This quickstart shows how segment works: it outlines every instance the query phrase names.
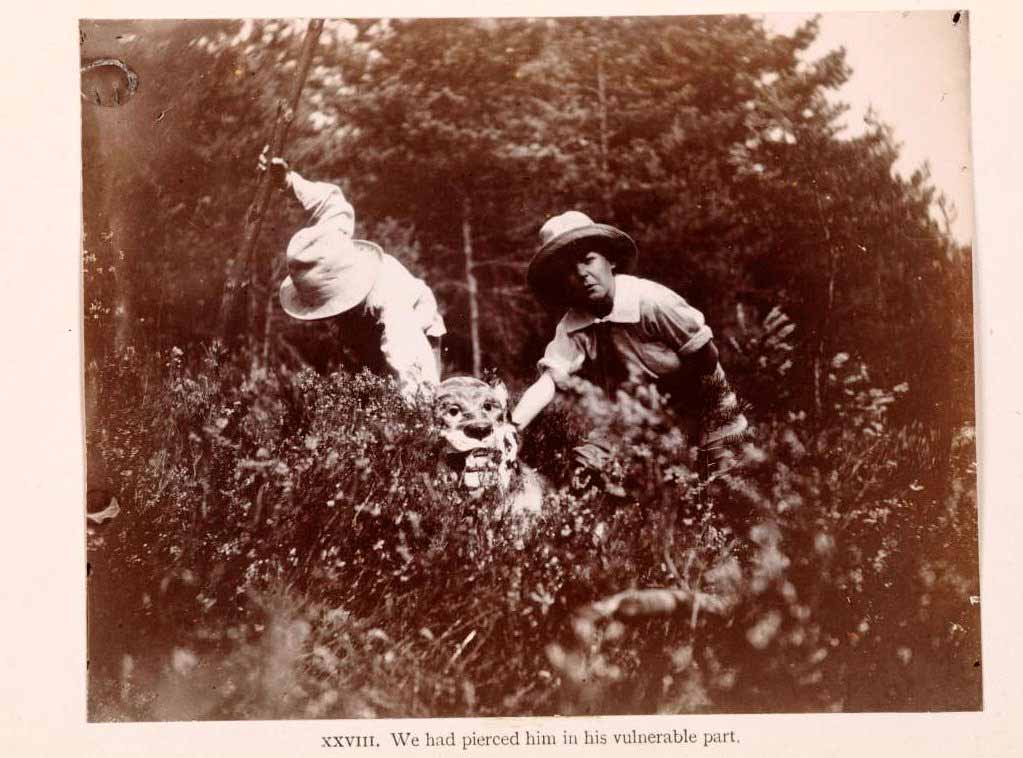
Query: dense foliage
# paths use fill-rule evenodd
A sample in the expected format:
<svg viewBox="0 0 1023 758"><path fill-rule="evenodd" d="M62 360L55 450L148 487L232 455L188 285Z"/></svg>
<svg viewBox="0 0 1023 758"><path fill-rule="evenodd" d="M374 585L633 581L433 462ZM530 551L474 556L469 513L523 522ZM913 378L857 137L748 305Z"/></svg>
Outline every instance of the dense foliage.
<svg viewBox="0 0 1023 758"><path fill-rule="evenodd" d="M549 480L543 518L528 531L494 517L493 502L472 500L442 484L427 410L401 404L388 382L353 371L343 350L320 325L291 323L275 303L284 245L303 217L280 197L266 221L254 279L260 310L220 326L216 317L278 98L289 86L302 24L278 22L148 22L122 40L143 86L121 109L83 108L87 445L90 511L118 500L121 515L89 529L90 715L93 719L330 717L643 712L972 709L981 703L969 255L933 217L945 207L923 169L906 180L892 172L898 151L892 132L878 119L858 138L843 137L833 93L849 75L841 50L812 62L802 56L816 35L812 22L789 37L770 36L757 19L735 17L327 22L295 123L287 158L307 176L340 182L356 207L358 234L377 241L430 281L449 325L448 373L493 369L516 390L528 380L553 323L525 291L523 273L544 219L572 207L626 229L640 244L640 272L676 289L709 316L728 372L757 427L729 473L700 485L688 443L655 396L644 390L609 403L581 389L530 427L521 451ZM579 609L629 588L675 588L719 601L697 608L582 625ZM600 474L580 478L571 470L570 449L595 428L614 446Z"/></svg>
<svg viewBox="0 0 1023 758"><path fill-rule="evenodd" d="M306 176L340 182L356 207L357 235L376 240L427 279L438 295L449 328L447 362L452 372L494 368L506 378L528 378L553 325L522 285L544 219L573 207L624 229L638 241L641 273L673 287L703 312L718 331L735 327L737 304L758 319L778 305L800 325L786 394L811 401L816 414L827 408L826 360L840 350L868 363L886 384L910 383L914 397L903 404L905 416L951 429L972 417L971 255L934 218L950 210L922 168L906 180L895 173L896 136L878 119L858 137L844 137L834 94L850 74L840 50L812 62L803 55L817 33L813 22L789 36L771 36L756 18L699 16L610 19L332 21L324 28L286 154ZM220 333L217 316L230 260L239 253L244 214L256 188L255 160L270 135L276 104L292 80L303 24L268 22L146 22L121 43L145 84L121 109L85 108L83 116L86 253L86 341L91 355L140 340L148 347L186 346L218 336L253 340L264 354L291 361L297 354L321 368L344 358L316 326L289 321L275 302L287 239L304 221L298 207L279 195L265 224L254 280L263 309ZM774 411L799 405L779 400Z"/></svg>
<svg viewBox="0 0 1023 758"><path fill-rule="evenodd" d="M953 470L933 472L925 431L888 426L888 410L900 394L871 386L837 357L830 381L850 389L835 409L843 423L817 430L804 416L768 423L740 455L739 467L703 486L696 482L689 446L655 398L643 393L611 404L587 393L530 432L522 448L551 481L541 522L526 530L495 517L495 503L470 499L439 477L439 448L425 412L402 404L391 384L368 375L258 372L213 350L196 359L171 351L163 381L134 352L88 372L105 425L90 428L90 452L118 493L123 514L90 532L91 701L93 718L253 718L609 712L961 709L979 705L979 662L973 445L968 428L956 439ZM630 587L682 587L721 599L728 610L611 622L580 639L572 615L585 604ZM585 481L571 476L566 453L594 424L617 445L602 473Z"/></svg>

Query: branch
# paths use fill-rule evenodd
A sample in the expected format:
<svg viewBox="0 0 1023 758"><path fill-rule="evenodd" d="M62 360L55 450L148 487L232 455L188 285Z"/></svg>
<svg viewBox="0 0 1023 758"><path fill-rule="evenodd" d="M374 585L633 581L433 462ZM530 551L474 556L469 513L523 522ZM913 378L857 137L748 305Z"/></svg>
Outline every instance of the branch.
<svg viewBox="0 0 1023 758"><path fill-rule="evenodd" d="M441 291L453 288L465 291L467 290L467 286L465 282L457 280L449 280L433 285L433 289Z"/></svg>

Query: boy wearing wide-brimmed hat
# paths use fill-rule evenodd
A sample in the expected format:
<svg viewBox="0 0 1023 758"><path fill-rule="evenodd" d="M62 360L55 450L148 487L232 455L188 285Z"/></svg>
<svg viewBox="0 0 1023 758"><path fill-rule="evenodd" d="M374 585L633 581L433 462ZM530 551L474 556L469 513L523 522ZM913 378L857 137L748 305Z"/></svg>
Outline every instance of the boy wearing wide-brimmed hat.
<svg viewBox="0 0 1023 758"><path fill-rule="evenodd" d="M748 426L745 418L739 411L736 396L728 387L710 327L706 325L703 314L670 289L658 283L631 275L638 257L636 245L628 235L613 226L595 223L582 212L570 211L548 220L540 230L541 244L528 269L527 283L542 301L566 310L538 365L542 376L523 394L511 417L522 428L544 409L572 375L582 376L612 396L617 388L629 383L652 383L670 397L672 406L696 422L689 430L697 437L705 462L719 462L729 441L741 438Z"/></svg>
<svg viewBox="0 0 1023 758"><path fill-rule="evenodd" d="M396 259L374 243L353 238L355 213L339 187L330 183L309 181L291 169L281 157L267 161L264 151L259 163L261 170L271 169L274 181L280 188L290 188L299 202L310 213L309 224L293 235L286 252L289 275L280 286L280 302L285 312L299 320L331 319L341 340L357 352L367 367L396 377L403 397L410 400L440 382L440 339L446 330L434 296L427 284L414 276Z"/></svg>

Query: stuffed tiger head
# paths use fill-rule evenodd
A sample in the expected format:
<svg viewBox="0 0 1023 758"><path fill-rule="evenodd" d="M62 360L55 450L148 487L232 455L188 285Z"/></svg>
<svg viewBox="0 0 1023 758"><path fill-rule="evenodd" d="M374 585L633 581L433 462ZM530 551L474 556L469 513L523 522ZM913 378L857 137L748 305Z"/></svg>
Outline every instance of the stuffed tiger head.
<svg viewBox="0 0 1023 758"><path fill-rule="evenodd" d="M508 420L508 392L502 382L491 384L472 377L452 377L442 382L436 390L433 406L435 421L440 435L447 443L446 457L449 468L456 473L461 484L475 494L496 486L504 493L510 488L513 474L518 469L518 440L515 428Z"/></svg>

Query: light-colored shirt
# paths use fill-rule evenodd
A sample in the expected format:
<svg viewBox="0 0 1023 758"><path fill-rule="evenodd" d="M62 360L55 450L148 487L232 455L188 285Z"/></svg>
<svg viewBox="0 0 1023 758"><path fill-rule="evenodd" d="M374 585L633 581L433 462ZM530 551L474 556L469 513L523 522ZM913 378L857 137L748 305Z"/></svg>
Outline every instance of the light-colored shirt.
<svg viewBox="0 0 1023 758"><path fill-rule="evenodd" d="M595 384L610 395L625 383L656 384L673 396L673 405L697 416L700 409L691 407L693 400L694 378L686 365L687 358L700 350L712 340L713 334L702 313L672 290L656 282L628 275L616 275L614 299L610 313L602 318L578 309L570 309L557 325L555 335L538 364L539 370L549 372L558 388L564 389L570 377L577 374ZM741 415L721 429L703 429L700 444L708 444L742 432L748 426L745 417ZM723 369L719 363L714 370L714 376L726 386L719 400L721 408L736 407L736 395L728 389Z"/></svg>
<svg viewBox="0 0 1023 758"><path fill-rule="evenodd" d="M397 378L402 394L407 398L415 396L424 385L437 385L440 380L438 368L428 337L438 338L447 332L432 291L423 280L415 277L393 256L384 254L376 282L367 296L363 308L383 326L380 349L385 361Z"/></svg>
<svg viewBox="0 0 1023 758"><path fill-rule="evenodd" d="M575 309L569 310L557 325L555 335L538 364L540 369L549 371L559 387L563 387L568 377L586 368L586 377L609 392L626 382L654 382L678 372L686 356L697 352L712 339L713 334L702 313L669 288L652 281L628 275L616 275L613 308L607 316L601 317Z"/></svg>
<svg viewBox="0 0 1023 758"><path fill-rule="evenodd" d="M433 292L423 280L413 276L394 256L384 253L375 283L361 306L362 311L382 326L379 348L385 362L397 380L403 397L412 398L427 386L438 384L440 379L438 367L428 338L438 338L447 332ZM297 198L304 208L311 212L310 225L330 225L351 238L354 232L355 212L339 187L327 182L308 181L295 172L289 172L288 177Z"/></svg>

